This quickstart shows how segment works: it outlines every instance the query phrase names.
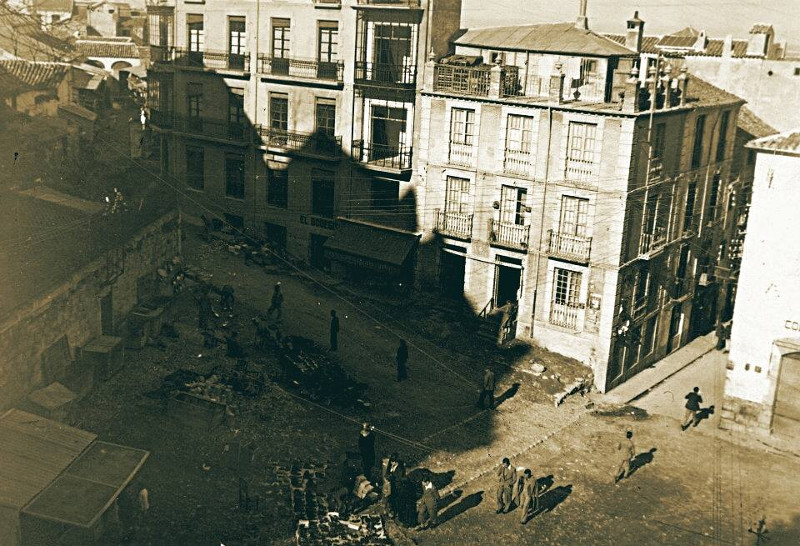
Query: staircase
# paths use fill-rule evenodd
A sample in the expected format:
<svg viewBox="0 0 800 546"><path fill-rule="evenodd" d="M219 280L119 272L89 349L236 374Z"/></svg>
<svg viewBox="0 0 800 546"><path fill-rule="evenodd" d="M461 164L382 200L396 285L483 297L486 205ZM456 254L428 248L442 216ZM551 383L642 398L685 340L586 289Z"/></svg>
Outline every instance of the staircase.
<svg viewBox="0 0 800 546"><path fill-rule="evenodd" d="M476 333L477 336L494 344L498 343L499 326L500 326L499 320L495 317L481 317L479 327Z"/></svg>
<svg viewBox="0 0 800 546"><path fill-rule="evenodd" d="M508 324L508 329L503 335L500 331L500 326L502 319L502 315L491 315L491 311L494 309L493 304L493 300L490 300L478 315L480 321L479 326L476 332L477 336L499 346L515 338L516 326L516 320Z"/></svg>

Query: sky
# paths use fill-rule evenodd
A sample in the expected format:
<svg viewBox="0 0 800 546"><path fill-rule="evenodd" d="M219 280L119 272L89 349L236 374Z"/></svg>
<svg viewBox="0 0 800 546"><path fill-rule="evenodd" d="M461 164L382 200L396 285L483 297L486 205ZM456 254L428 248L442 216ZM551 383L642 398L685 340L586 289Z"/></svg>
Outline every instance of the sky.
<svg viewBox="0 0 800 546"><path fill-rule="evenodd" d="M730 33L736 38L746 39L753 23L760 22L772 24L776 32L776 41L788 41L791 50L800 50L800 0L588 0L587 14L590 29L610 33L625 33L625 20L632 16L635 10L639 10L639 17L645 21L645 34L666 34L688 26L707 31L708 36L721 38ZM547 22L575 21L579 8L579 0L462 0L463 28Z"/></svg>

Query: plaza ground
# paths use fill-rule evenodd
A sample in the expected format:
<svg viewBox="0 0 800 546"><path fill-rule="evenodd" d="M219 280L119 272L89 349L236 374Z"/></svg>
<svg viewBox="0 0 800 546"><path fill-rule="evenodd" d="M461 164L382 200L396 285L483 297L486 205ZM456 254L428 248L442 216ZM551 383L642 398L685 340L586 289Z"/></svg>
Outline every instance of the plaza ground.
<svg viewBox="0 0 800 546"><path fill-rule="evenodd" d="M442 508L443 524L430 531L393 530L398 543L441 544L505 544L542 542L556 544L748 544L747 526L766 514L773 544L797 544L799 508L795 491L800 469L799 459L731 442L708 423L682 433L673 411L681 412L682 393L675 405L654 400L647 411L604 404L602 397L572 397L556 408L551 396L587 370L578 363L540 350L523 347L504 352L478 341L470 333L474 319L456 303L443 304L420 298L399 309L397 303L375 300L314 270L292 268L280 263L273 267L245 266L241 257L230 254L223 245L200 243L191 227L184 245L186 263L213 275L213 283L236 287L236 326L245 345L254 339L250 318L267 309L273 284L280 280L285 293L283 333L306 336L327 347L329 310L335 308L342 320L337 359L356 379L368 384L369 409L347 409L316 405L273 383L259 399L236 399L238 438L257 447L252 475L269 465L337 461L345 451L356 451L358 423L366 418L378 428L378 455L397 451L413 467L427 468L440 476L448 504ZM287 492L264 485L260 492L270 508L257 522L238 509L237 473L225 448L234 434L224 427L210 432L179 427L164 411L163 401L149 396L173 370L187 369L205 373L234 366L222 348L202 349L194 300L185 292L174 304L180 338L161 350L152 347L126 353L126 368L79 403L79 424L106 439L152 451L140 478L150 491L152 508L131 540L132 544L291 544L293 527ZM503 456L511 456L516 465L530 467L537 475L554 477L544 502L550 509L522 527L516 514L495 515L493 469ZM616 488L610 481L619 460L616 444L627 426L633 427L639 452L656 448L651 460ZM498 394L507 393L495 412L475 408L482 368L491 362L497 372ZM394 354L399 336L409 340L409 382L395 382ZM550 369L540 378L525 371L534 357ZM267 371L275 364L266 356L253 361ZM635 404L648 408L646 396Z"/></svg>

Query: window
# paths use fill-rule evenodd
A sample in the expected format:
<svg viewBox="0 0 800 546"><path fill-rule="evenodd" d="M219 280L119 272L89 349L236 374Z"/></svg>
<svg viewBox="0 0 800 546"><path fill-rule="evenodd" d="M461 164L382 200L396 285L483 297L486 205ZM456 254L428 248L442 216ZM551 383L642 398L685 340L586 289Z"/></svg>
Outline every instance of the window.
<svg viewBox="0 0 800 546"><path fill-rule="evenodd" d="M656 339L655 335L657 326L657 316L651 318L645 323L644 334L642 341L641 352L642 357L646 356L652 353L655 347L655 343Z"/></svg>
<svg viewBox="0 0 800 546"><path fill-rule="evenodd" d="M238 199L244 199L245 190L244 183L244 159L241 157L227 157L225 165L226 167L226 196Z"/></svg>
<svg viewBox="0 0 800 546"><path fill-rule="evenodd" d="M794 76L800 76L800 67L795 67L794 70Z"/></svg>
<svg viewBox="0 0 800 546"><path fill-rule="evenodd" d="M276 249L282 250L286 250L287 234L287 227L267 222L265 223L266 233L266 238L270 246Z"/></svg>
<svg viewBox="0 0 800 546"><path fill-rule="evenodd" d="M318 32L318 61L322 63L335 63L338 55L338 22L330 22L320 21Z"/></svg>
<svg viewBox="0 0 800 546"><path fill-rule="evenodd" d="M229 31L229 68L243 70L245 66L246 50L246 19L243 17L229 17L228 21Z"/></svg>
<svg viewBox="0 0 800 546"><path fill-rule="evenodd" d="M688 186L685 207L683 227L684 231L691 229L693 220L696 197L697 189L697 180L695 179L690 182Z"/></svg>
<svg viewBox="0 0 800 546"><path fill-rule="evenodd" d="M689 245L683 245L681 248L677 270L676 272L676 276L678 280L686 279L690 248Z"/></svg>
<svg viewBox="0 0 800 546"><path fill-rule="evenodd" d="M470 203L470 179L448 176L446 182L445 211L455 213L469 213L471 208Z"/></svg>
<svg viewBox="0 0 800 546"><path fill-rule="evenodd" d="M517 174L528 174L529 168L532 162L533 136L534 118L529 116L513 115L508 115L505 151L505 170Z"/></svg>
<svg viewBox="0 0 800 546"><path fill-rule="evenodd" d="M570 196L563 196L562 200L561 215L559 227L559 234L580 237L587 237L587 224L589 200Z"/></svg>
<svg viewBox="0 0 800 546"><path fill-rule="evenodd" d="M331 137L335 135L336 108L335 101L330 101L323 99L318 99L316 104L315 119L316 130Z"/></svg>
<svg viewBox="0 0 800 546"><path fill-rule="evenodd" d="M187 17L188 41L190 53L204 52L204 28L203 15L188 14Z"/></svg>
<svg viewBox="0 0 800 546"><path fill-rule="evenodd" d="M653 140L652 145L652 158L663 159L665 150L666 138L666 123L659 123L654 126Z"/></svg>
<svg viewBox="0 0 800 546"><path fill-rule="evenodd" d="M381 23L374 26L373 61L374 65L368 78L374 80L390 83L413 83L414 71L414 59L412 55L412 44L415 38L415 33L410 25Z"/></svg>
<svg viewBox="0 0 800 546"><path fill-rule="evenodd" d="M191 130L198 131L202 130L203 100L203 91L202 84L192 83L187 84L187 102L188 128Z"/></svg>
<svg viewBox="0 0 800 546"><path fill-rule="evenodd" d="M580 307L579 301L582 273L562 268L554 268L553 273L553 279L550 316L550 322L559 326L573 328L577 326Z"/></svg>
<svg viewBox="0 0 800 546"><path fill-rule="evenodd" d="M596 135L597 125L577 122L570 122L569 127L568 161L572 162L589 163L594 163L595 159Z"/></svg>
<svg viewBox="0 0 800 546"><path fill-rule="evenodd" d="M650 287L650 273L648 265L644 265L637 273L633 293L633 307L634 311L642 309L646 306Z"/></svg>
<svg viewBox="0 0 800 546"><path fill-rule="evenodd" d="M451 130L450 138L451 144L460 144L468 146L472 146L474 137L474 110L470 110L455 108L452 109Z"/></svg>
<svg viewBox="0 0 800 546"><path fill-rule="evenodd" d="M330 217L334 217L334 199L335 195L334 190L334 173L327 171L314 169L312 172L312 213L319 216Z"/></svg>
<svg viewBox="0 0 800 546"><path fill-rule="evenodd" d="M245 119L243 90L237 89L230 89L228 97L228 106L229 138L240 139L244 136Z"/></svg>
<svg viewBox="0 0 800 546"><path fill-rule="evenodd" d="M730 111L726 111L722 113L720 120L720 126L716 154L716 161L719 162L723 161L725 157L728 131L730 118Z"/></svg>
<svg viewBox="0 0 800 546"><path fill-rule="evenodd" d="M703 138L706 116L704 115L699 115L696 120L694 136L694 140L691 164L692 169L698 168L702 163Z"/></svg>
<svg viewBox="0 0 800 546"><path fill-rule="evenodd" d="M244 227L244 220L242 216L224 213L225 222L233 228L237 230L242 230Z"/></svg>
<svg viewBox="0 0 800 546"><path fill-rule="evenodd" d="M399 194L399 182L391 180L377 178L373 178L371 182L371 190L372 208L376 210L395 211L398 209Z"/></svg>
<svg viewBox="0 0 800 546"><path fill-rule="evenodd" d="M283 131L288 131L288 96L281 94L270 94L270 128Z"/></svg>
<svg viewBox="0 0 800 546"><path fill-rule="evenodd" d="M288 208L288 189L289 183L288 170L276 170L268 169L267 174L268 174L267 203L272 206L283 208Z"/></svg>
<svg viewBox="0 0 800 546"><path fill-rule="evenodd" d="M715 172L712 178L712 184L711 184L707 215L709 221L715 219L717 215L718 196L720 189L721 176L719 172Z"/></svg>
<svg viewBox="0 0 800 546"><path fill-rule="evenodd" d="M272 57L280 59L288 59L290 54L290 27L291 23L289 19L272 19Z"/></svg>
<svg viewBox="0 0 800 546"><path fill-rule="evenodd" d="M198 190L204 189L204 147L186 146L186 167L187 185L191 188Z"/></svg>
<svg viewBox="0 0 800 546"><path fill-rule="evenodd" d="M505 185L501 187L501 197L500 222L506 224L524 225L527 217L527 207L525 203L527 198L527 190L524 188L519 188Z"/></svg>

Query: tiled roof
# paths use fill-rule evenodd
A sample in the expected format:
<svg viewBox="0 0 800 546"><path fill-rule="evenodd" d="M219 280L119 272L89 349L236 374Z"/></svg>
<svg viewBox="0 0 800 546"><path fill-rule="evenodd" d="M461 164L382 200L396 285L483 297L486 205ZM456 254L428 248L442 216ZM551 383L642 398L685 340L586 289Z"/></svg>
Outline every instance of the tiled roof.
<svg viewBox="0 0 800 546"><path fill-rule="evenodd" d="M9 7L7 3L0 1L0 51L4 51L13 57L31 60L51 61L56 60L65 60L69 55L72 48L68 43L42 31L39 22L36 18L20 13Z"/></svg>
<svg viewBox="0 0 800 546"><path fill-rule="evenodd" d="M574 23L554 23L552 24L542 24L470 29L454 42L458 45L482 47L490 49L579 54L606 56L631 56L632 51L598 33L576 27Z"/></svg>
<svg viewBox="0 0 800 546"><path fill-rule="evenodd" d="M660 38L657 36L644 36L642 40L642 53L650 53L655 54L659 52L656 46ZM623 46L626 41L626 36L619 34L606 34L603 36Z"/></svg>
<svg viewBox="0 0 800 546"><path fill-rule="evenodd" d="M757 139L748 143L747 147L761 150L787 153L793 155L800 155L800 129Z"/></svg>
<svg viewBox="0 0 800 546"><path fill-rule="evenodd" d="M693 74L689 74L689 78L687 101L688 104L693 104L697 106L714 106L718 105L744 103L744 99L721 89L702 79Z"/></svg>
<svg viewBox="0 0 800 546"><path fill-rule="evenodd" d="M774 33L774 29L773 29L772 25L761 23L757 23L751 28L749 32L750 34L767 33Z"/></svg>
<svg viewBox="0 0 800 546"><path fill-rule="evenodd" d="M666 37L650 36L644 36L642 42L642 53L653 54L663 53L666 56L721 56L723 51L724 39L709 39L705 50L701 51L697 51L690 49L694 44L697 38L692 38L686 50L678 52L674 51L662 51L659 46ZM747 48L748 42L745 40L732 40L732 57L747 57ZM625 36L618 34L606 34L605 36L619 44L625 45ZM667 41L670 43L677 43L677 41ZM673 45L669 47L677 47L679 46ZM688 38L683 38L688 41Z"/></svg>
<svg viewBox="0 0 800 546"><path fill-rule="evenodd" d="M702 32L690 26L688 26L680 30L671 34L671 36L686 37L694 37L696 38L700 36L701 33Z"/></svg>
<svg viewBox="0 0 800 546"><path fill-rule="evenodd" d="M73 0L34 0L33 6L36 11L51 12L58 12L71 13L73 9Z"/></svg>
<svg viewBox="0 0 800 546"><path fill-rule="evenodd" d="M684 48L690 48L694 46L697 41L697 37L689 36L680 36L668 35L660 38L657 44L657 47Z"/></svg>
<svg viewBox="0 0 800 546"><path fill-rule="evenodd" d="M76 45L77 51L80 56L87 57L126 58L139 58L139 52L137 46L131 41L124 42L105 40L77 40Z"/></svg>
<svg viewBox="0 0 800 546"><path fill-rule="evenodd" d="M779 132L756 115L750 109L743 105L740 110L737 122L737 127L754 138L760 138L779 133Z"/></svg>
<svg viewBox="0 0 800 546"><path fill-rule="evenodd" d="M10 75L26 86L32 89L54 89L62 82L69 72L70 67L67 63L44 62L38 62L22 60L0 60L0 66Z"/></svg>

